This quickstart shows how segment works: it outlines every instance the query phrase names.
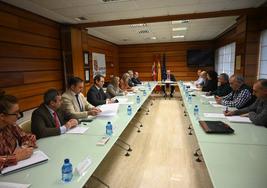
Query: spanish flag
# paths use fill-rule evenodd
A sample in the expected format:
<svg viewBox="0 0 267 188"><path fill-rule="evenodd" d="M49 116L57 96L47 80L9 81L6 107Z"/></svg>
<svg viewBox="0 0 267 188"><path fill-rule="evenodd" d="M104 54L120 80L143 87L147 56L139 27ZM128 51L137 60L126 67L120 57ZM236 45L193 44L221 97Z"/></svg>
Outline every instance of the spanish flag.
<svg viewBox="0 0 267 188"><path fill-rule="evenodd" d="M161 74L161 67L160 62L158 59L157 70L157 75L158 81L162 81Z"/></svg>

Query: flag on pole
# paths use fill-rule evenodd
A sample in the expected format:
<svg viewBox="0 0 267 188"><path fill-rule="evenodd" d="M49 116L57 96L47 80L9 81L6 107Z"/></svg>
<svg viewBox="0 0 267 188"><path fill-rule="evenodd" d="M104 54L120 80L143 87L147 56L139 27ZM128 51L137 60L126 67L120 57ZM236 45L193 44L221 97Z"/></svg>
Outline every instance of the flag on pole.
<svg viewBox="0 0 267 188"><path fill-rule="evenodd" d="M156 67L155 60L152 66L152 80L155 81L156 81Z"/></svg>
<svg viewBox="0 0 267 188"><path fill-rule="evenodd" d="M166 80L167 79L166 68L166 55L164 52L162 60L162 67L161 72L162 76L162 80Z"/></svg>
<svg viewBox="0 0 267 188"><path fill-rule="evenodd" d="M157 79L158 81L162 81L161 72L161 67L160 62L158 59L157 70Z"/></svg>

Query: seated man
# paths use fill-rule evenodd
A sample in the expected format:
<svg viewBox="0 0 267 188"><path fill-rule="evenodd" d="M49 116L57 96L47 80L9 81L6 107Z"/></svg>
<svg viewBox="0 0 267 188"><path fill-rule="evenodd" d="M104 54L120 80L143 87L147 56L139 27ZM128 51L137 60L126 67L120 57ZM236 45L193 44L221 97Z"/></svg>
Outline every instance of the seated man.
<svg viewBox="0 0 267 188"><path fill-rule="evenodd" d="M170 84L166 83L164 88L164 86L163 85L162 90L163 91L165 98L167 95L165 90L165 86L166 88L169 87L169 85L171 89L170 93L170 97L173 97L173 95L175 87L171 85L171 87ZM168 81L176 82L176 79L174 75L170 73L170 70L167 70L167 73L165 81L164 79L165 82Z"/></svg>
<svg viewBox="0 0 267 188"><path fill-rule="evenodd" d="M51 89L44 93L44 99L43 104L42 104L33 112L31 120L31 131L36 135L37 139L52 136L54 136L66 133L67 131L68 130L78 125L78 121L75 119L71 119L65 116L63 112L60 110L61 104L61 96L58 92L58 91L54 89Z"/></svg>
<svg viewBox="0 0 267 188"><path fill-rule="evenodd" d="M128 81L128 85L131 87L136 86L136 85L132 80L132 79L134 75L132 70L128 70L128 73L130 77Z"/></svg>
<svg viewBox="0 0 267 188"><path fill-rule="evenodd" d="M113 76L111 79L110 83L107 87L107 89L106 94L111 98L115 97L116 96L122 96L126 93L122 90L121 90L119 86L120 82L120 78L116 76Z"/></svg>
<svg viewBox="0 0 267 188"><path fill-rule="evenodd" d="M37 147L36 144L36 139L34 135L26 133L15 124L20 115L18 102L16 97L9 95L5 95L3 91L0 94L0 171L5 167L17 164L17 162L31 157L33 152L33 148Z"/></svg>
<svg viewBox="0 0 267 188"><path fill-rule="evenodd" d="M209 96L214 95L221 97L228 95L231 91L232 93L232 88L230 87L229 80L229 76L225 73L223 73L219 75L218 81L218 85L217 90L209 92L205 95Z"/></svg>
<svg viewBox="0 0 267 188"><path fill-rule="evenodd" d="M206 92L210 92L211 90L211 92L217 90L218 80L218 76L217 72L210 70L211 71L207 71L207 80L205 84L203 85L202 90L202 91Z"/></svg>
<svg viewBox="0 0 267 188"><path fill-rule="evenodd" d="M133 77L132 80L132 81L135 85L142 84L139 78L139 73L137 72L135 72Z"/></svg>
<svg viewBox="0 0 267 188"><path fill-rule="evenodd" d="M243 77L236 75L234 75L230 77L230 81L229 82L231 87L233 91L227 95L223 97L215 96L215 99L218 104L221 104L225 106L231 107L235 107L239 109L245 107L252 97L252 95L250 87L245 84L244 81Z"/></svg>
<svg viewBox="0 0 267 188"><path fill-rule="evenodd" d="M103 90L104 80L104 76L100 75L96 75L94 78L94 85L88 90L87 95L87 101L91 103L92 105L97 106L113 102L112 100L107 98L107 96L104 92Z"/></svg>
<svg viewBox="0 0 267 188"><path fill-rule="evenodd" d="M207 84L207 80L208 80L207 76L207 72L206 71L202 71L200 74L200 76L202 79L202 81L200 83L196 84L197 85L195 86L200 88Z"/></svg>
<svg viewBox="0 0 267 188"><path fill-rule="evenodd" d="M245 108L244 108L234 111L225 112L226 117L227 116L236 115L248 116L252 123L256 125L259 125L267 127L267 79L260 79L254 84L253 89L254 93L257 98L257 100L251 105Z"/></svg>
<svg viewBox="0 0 267 188"><path fill-rule="evenodd" d="M62 96L63 103L62 104L62 110L70 116L76 119L85 118L86 118L90 115L95 116L101 111L97 108L88 103L88 102L82 93L81 93L83 89L84 85L83 80L77 77L72 77L69 81L69 88Z"/></svg>
<svg viewBox="0 0 267 188"><path fill-rule="evenodd" d="M201 74L202 70L200 69L198 69L197 72L198 78L194 83L194 85L203 85L204 80L203 79L201 76Z"/></svg>

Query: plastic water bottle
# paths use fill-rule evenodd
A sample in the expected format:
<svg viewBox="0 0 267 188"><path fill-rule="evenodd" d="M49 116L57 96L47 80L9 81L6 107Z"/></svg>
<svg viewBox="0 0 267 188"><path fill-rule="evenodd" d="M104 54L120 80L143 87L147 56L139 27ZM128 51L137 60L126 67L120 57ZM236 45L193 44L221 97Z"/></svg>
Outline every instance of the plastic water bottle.
<svg viewBox="0 0 267 188"><path fill-rule="evenodd" d="M143 96L146 96L147 92L146 94L146 90L143 91Z"/></svg>
<svg viewBox="0 0 267 188"><path fill-rule="evenodd" d="M128 105L127 110L127 114L130 115L132 114L132 109L131 105Z"/></svg>
<svg viewBox="0 0 267 188"><path fill-rule="evenodd" d="M192 97L189 93L188 98L188 103L191 104L192 102Z"/></svg>
<svg viewBox="0 0 267 188"><path fill-rule="evenodd" d="M195 105L194 110L194 115L198 120L199 116L199 109L198 105Z"/></svg>
<svg viewBox="0 0 267 188"><path fill-rule="evenodd" d="M148 89L151 90L151 86L149 82L148 83Z"/></svg>
<svg viewBox="0 0 267 188"><path fill-rule="evenodd" d="M111 122L108 122L106 126L106 135L111 136L112 136L113 132L113 130Z"/></svg>
<svg viewBox="0 0 267 188"><path fill-rule="evenodd" d="M188 99L189 93L187 87L185 90L185 95L186 99Z"/></svg>
<svg viewBox="0 0 267 188"><path fill-rule="evenodd" d="M72 164L71 164L69 159L65 159L64 162L63 166L62 167L62 181L66 183L71 181L72 177L73 177L73 173Z"/></svg>
<svg viewBox="0 0 267 188"><path fill-rule="evenodd" d="M138 105L140 102L140 96L137 96L136 101Z"/></svg>

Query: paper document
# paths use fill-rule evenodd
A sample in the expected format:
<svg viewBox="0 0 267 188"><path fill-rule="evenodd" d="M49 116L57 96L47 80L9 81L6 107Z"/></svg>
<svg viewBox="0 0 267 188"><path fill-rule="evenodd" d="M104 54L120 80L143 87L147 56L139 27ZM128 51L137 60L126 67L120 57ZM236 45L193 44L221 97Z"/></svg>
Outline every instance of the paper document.
<svg viewBox="0 0 267 188"><path fill-rule="evenodd" d="M88 129L88 127L77 126L77 127L71 129L66 132L68 134L81 134L85 133Z"/></svg>
<svg viewBox="0 0 267 188"><path fill-rule="evenodd" d="M136 94L132 92L129 92L129 94L128 92L126 96L134 96Z"/></svg>
<svg viewBox="0 0 267 188"><path fill-rule="evenodd" d="M76 169L76 170L80 176L84 175L84 174L91 164L92 162L90 158L88 156L87 158L80 162L75 169Z"/></svg>
<svg viewBox="0 0 267 188"><path fill-rule="evenodd" d="M209 101L210 104L217 104L217 102L215 101Z"/></svg>
<svg viewBox="0 0 267 188"><path fill-rule="evenodd" d="M211 118L225 118L225 115L221 113L203 113L204 117Z"/></svg>
<svg viewBox="0 0 267 188"><path fill-rule="evenodd" d="M17 183L5 182L0 182L0 188L28 188L32 185L30 184L21 184Z"/></svg>
<svg viewBox="0 0 267 188"><path fill-rule="evenodd" d="M129 104L127 105L132 104L134 103L132 102L127 100L129 99L125 97L119 97L121 98L116 97L116 98L119 102L117 103L122 104Z"/></svg>
<svg viewBox="0 0 267 188"><path fill-rule="evenodd" d="M102 112L101 112L96 116L115 116L117 113L119 107L119 103L111 103L113 104L108 104L102 105L99 107Z"/></svg>
<svg viewBox="0 0 267 188"><path fill-rule="evenodd" d="M219 107L223 108L225 106L218 104L212 104L213 107Z"/></svg>
<svg viewBox="0 0 267 188"><path fill-rule="evenodd" d="M228 121L232 122L241 123L252 123L250 119L248 117L234 116L227 116L226 119L227 117Z"/></svg>
<svg viewBox="0 0 267 188"><path fill-rule="evenodd" d="M208 99L210 99L214 98L214 96L210 96L202 95L200 96Z"/></svg>
<svg viewBox="0 0 267 188"><path fill-rule="evenodd" d="M20 161L15 165L7 167L2 170L1 174L4 174L18 170L21 170L32 165L38 164L48 160L48 159L47 155L44 155L46 154L39 150L38 151L34 151L31 157L27 159Z"/></svg>

